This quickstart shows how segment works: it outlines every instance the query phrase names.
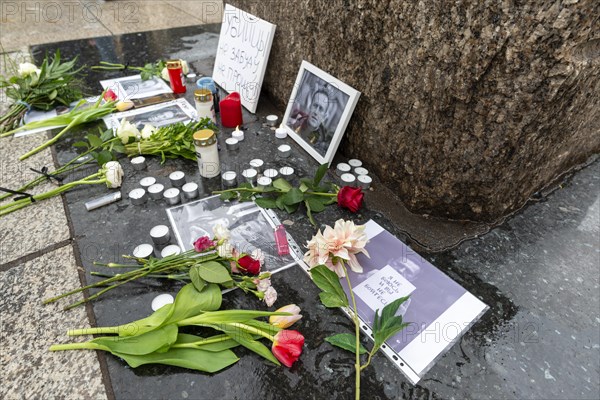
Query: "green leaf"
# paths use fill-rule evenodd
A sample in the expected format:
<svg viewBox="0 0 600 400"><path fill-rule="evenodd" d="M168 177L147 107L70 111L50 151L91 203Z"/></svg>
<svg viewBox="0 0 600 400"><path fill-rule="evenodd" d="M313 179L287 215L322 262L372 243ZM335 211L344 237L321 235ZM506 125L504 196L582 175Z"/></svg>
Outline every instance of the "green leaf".
<svg viewBox="0 0 600 400"><path fill-rule="evenodd" d="M88 134L87 137L88 141L89 141L91 146L94 147L98 147L102 146L103 142L98 136L92 134Z"/></svg>
<svg viewBox="0 0 600 400"><path fill-rule="evenodd" d="M319 184L320 182L326 173L328 169L328 165L326 164L322 164L317 170L315 174L314 181L313 180L314 186L320 185Z"/></svg>
<svg viewBox="0 0 600 400"><path fill-rule="evenodd" d="M205 338L199 336L188 334L179 333L175 345L184 344L194 344L194 347L206 351L216 352L236 347L240 345L225 334L216 335ZM213 342L218 339L220 341Z"/></svg>
<svg viewBox="0 0 600 400"><path fill-rule="evenodd" d="M347 306L348 304L344 302L344 300L337 295L329 292L321 292L320 294L319 292L319 297L322 304L326 307L331 308L335 308Z"/></svg>
<svg viewBox="0 0 600 400"><path fill-rule="evenodd" d="M304 199L304 193L303 193L297 188L292 188L292 189L287 192L287 193L283 195L283 202L284 204L289 206L297 204L303 201Z"/></svg>
<svg viewBox="0 0 600 400"><path fill-rule="evenodd" d="M220 324L216 325L208 325L214 329L222 331L229 335L231 338L243 346L279 366L281 365L268 348L261 343L257 341L247 332L234 327L229 326L224 324Z"/></svg>
<svg viewBox="0 0 600 400"><path fill-rule="evenodd" d="M237 362L240 359L230 350L226 350L215 352L192 348L175 348L162 353L154 353L143 355L131 355L119 353L112 353L125 360L130 367L135 368L147 364L159 364L175 366L196 370L209 373L215 373Z"/></svg>
<svg viewBox="0 0 600 400"><path fill-rule="evenodd" d="M237 193L233 191L228 191L220 194L220 199L224 201L229 200L230 200L237 197Z"/></svg>
<svg viewBox="0 0 600 400"><path fill-rule="evenodd" d="M102 166L113 159L113 156L111 152L106 150L102 150L98 155L97 159L96 157L97 163L101 166Z"/></svg>
<svg viewBox="0 0 600 400"><path fill-rule="evenodd" d="M89 341L100 346L105 351L134 355L143 355L162 350L167 350L177 339L177 335L178 329L176 325L170 324L159 329L147 332L140 335L127 337L109 336L97 338Z"/></svg>
<svg viewBox="0 0 600 400"><path fill-rule="evenodd" d="M283 210L285 209L284 200L284 195L279 195L281 196L278 196L275 202L278 209Z"/></svg>
<svg viewBox="0 0 600 400"><path fill-rule="evenodd" d="M333 345L356 354L356 337L354 334L346 333L341 333L343 334L338 334L325 338L325 342L326 341ZM359 343L359 353L364 354L368 353L367 349L363 345Z"/></svg>
<svg viewBox="0 0 600 400"><path fill-rule="evenodd" d="M105 142L113 138L114 136L112 129L108 129L100 133L100 139L104 142Z"/></svg>
<svg viewBox="0 0 600 400"><path fill-rule="evenodd" d="M292 187L292 186L288 181L283 178L277 178L272 184L275 188L279 189L284 192L288 192Z"/></svg>
<svg viewBox="0 0 600 400"><path fill-rule="evenodd" d="M410 296L406 296L397 299L390 303L384 307L381 313L381 325L384 326L386 325L388 320L394 317L397 312L399 308Z"/></svg>
<svg viewBox="0 0 600 400"><path fill-rule="evenodd" d="M218 262L214 261L209 261L201 264L197 266L199 275L201 278L208 282L215 283L221 283L226 282L232 280L228 270L224 266Z"/></svg>
<svg viewBox="0 0 600 400"><path fill-rule="evenodd" d="M177 295L173 304L173 310L168 319L161 324L163 326L172 323L176 323L185 319L200 315L204 312L217 310L221 307L222 295L218 285L210 284L200 292L195 289L194 285L191 283L184 286Z"/></svg>
<svg viewBox="0 0 600 400"><path fill-rule="evenodd" d="M260 207L267 209L275 208L277 207L276 200L271 198L261 197L262 198L257 198L255 199L255 203Z"/></svg>
<svg viewBox="0 0 600 400"><path fill-rule="evenodd" d="M284 208L288 214L291 214L297 211L299 204L290 205L284 204Z"/></svg>
<svg viewBox="0 0 600 400"><path fill-rule="evenodd" d="M310 196L305 199L305 201L309 204L307 204L310 208L312 212L316 213L321 212L325 210L325 205L324 203L328 201L328 199L323 197L317 196Z"/></svg>
<svg viewBox="0 0 600 400"><path fill-rule="evenodd" d="M333 307L348 306L348 299L339 281L337 274L329 269L324 265L320 265L310 269L311 276L314 282L323 292L327 294L325 298L328 304L339 304L341 305L329 306L324 303L327 307ZM323 297L321 297L322 303L323 301Z"/></svg>
<svg viewBox="0 0 600 400"><path fill-rule="evenodd" d="M202 292L202 290L206 287L207 283L200 276L199 272L199 268L198 266L194 266L190 268L189 273L190 278L194 287L198 292Z"/></svg>
<svg viewBox="0 0 600 400"><path fill-rule="evenodd" d="M53 100L57 97L58 93L58 92L56 89L54 90L49 94L48 93L48 98L49 100Z"/></svg>
<svg viewBox="0 0 600 400"><path fill-rule="evenodd" d="M89 148L89 144L86 142L82 141L78 141L72 144L74 145L71 146L76 147Z"/></svg>
<svg viewBox="0 0 600 400"><path fill-rule="evenodd" d="M299 188L300 191L304 193L307 191L308 191L309 187L303 182L302 182Z"/></svg>

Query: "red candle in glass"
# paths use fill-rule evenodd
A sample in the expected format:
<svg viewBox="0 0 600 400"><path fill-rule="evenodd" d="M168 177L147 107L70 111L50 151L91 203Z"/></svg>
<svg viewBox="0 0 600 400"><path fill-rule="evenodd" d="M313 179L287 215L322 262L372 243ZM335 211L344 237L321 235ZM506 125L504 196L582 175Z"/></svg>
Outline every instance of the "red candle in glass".
<svg viewBox="0 0 600 400"><path fill-rule="evenodd" d="M186 88L183 82L182 76L183 76L181 60L169 60L166 65L169 77L170 83L171 88L175 94L180 94L186 92Z"/></svg>
<svg viewBox="0 0 600 400"><path fill-rule="evenodd" d="M242 115L242 108L240 94L237 92L233 92L227 96L219 103L220 109L221 122L223 127L232 128L243 124Z"/></svg>

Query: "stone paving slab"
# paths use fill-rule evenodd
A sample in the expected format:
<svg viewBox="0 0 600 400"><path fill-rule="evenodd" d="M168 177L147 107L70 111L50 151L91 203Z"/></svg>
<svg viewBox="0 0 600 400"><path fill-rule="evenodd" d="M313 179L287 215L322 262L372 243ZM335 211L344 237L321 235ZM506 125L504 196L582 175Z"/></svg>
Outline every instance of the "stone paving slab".
<svg viewBox="0 0 600 400"><path fill-rule="evenodd" d="M60 197L56 197L35 204L7 215L0 217L0 265L2 265L65 240L69 239L70 235L64 208ZM18 157L38 145L43 143L48 137L44 134L35 134L24 137L16 138L2 138L0 142L0 186L12 189L16 189L37 175L28 169L31 168L39 169L45 165L53 169L53 162L50 149L45 150L23 161L19 161ZM46 183L26 192L36 194L55 188L54 184ZM5 204L10 199L0 203Z"/></svg>
<svg viewBox="0 0 600 400"><path fill-rule="evenodd" d="M71 399L105 399L106 395L97 355L92 351L77 351L49 352L48 347L53 344L74 341L66 336L67 329L78 327L89 327L89 322L84 307L68 311L62 311L63 304L42 305L41 300L80 286L73 248L69 245L41 256L28 262L0 273L0 359L1 371L0 399L40 399L44 398Z"/></svg>

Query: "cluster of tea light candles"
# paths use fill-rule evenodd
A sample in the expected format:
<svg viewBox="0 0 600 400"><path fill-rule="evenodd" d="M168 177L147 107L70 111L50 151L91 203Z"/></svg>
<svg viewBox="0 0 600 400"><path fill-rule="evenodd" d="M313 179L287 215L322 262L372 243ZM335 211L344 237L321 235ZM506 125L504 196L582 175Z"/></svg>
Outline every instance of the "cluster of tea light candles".
<svg viewBox="0 0 600 400"><path fill-rule="evenodd" d="M362 162L357 159L351 159L346 163L338 163L336 167L336 174L345 186L357 186L363 189L369 189L373 179L368 174L368 170L362 166Z"/></svg>

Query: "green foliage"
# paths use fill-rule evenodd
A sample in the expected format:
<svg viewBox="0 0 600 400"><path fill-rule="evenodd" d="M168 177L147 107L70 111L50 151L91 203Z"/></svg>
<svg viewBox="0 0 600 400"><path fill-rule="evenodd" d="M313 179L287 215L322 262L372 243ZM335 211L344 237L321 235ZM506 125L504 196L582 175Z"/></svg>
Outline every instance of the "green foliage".
<svg viewBox="0 0 600 400"><path fill-rule="evenodd" d="M16 128L25 112L27 107L17 101L29 104L32 108L45 111L51 110L60 105L68 106L72 102L82 98L82 94L79 88L81 84L78 77L82 68L76 68L77 57L70 61L62 62L59 49L51 61L47 54L41 65L39 74L35 73L25 76L19 76L18 67L14 62L8 61L8 56L4 55L4 63L8 68L9 75L0 77L0 90L4 90L7 97L15 101L4 115L0 117L0 132L8 131Z"/></svg>
<svg viewBox="0 0 600 400"><path fill-rule="evenodd" d="M333 345L356 354L356 337L354 334L346 333L341 333L343 334L338 334L325 338L325 342L326 341ZM368 353L367 349L360 343L359 350L359 354L364 354Z"/></svg>
<svg viewBox="0 0 600 400"><path fill-rule="evenodd" d="M255 202L258 206L268 209L272 209L276 208L291 214L297 211L300 205L304 204L308 216L311 223L316 226L316 223L313 218L313 214L324 211L327 205L333 204L337 202L337 187L331 183L320 184L328 169L327 164L323 164L317 170L313 179L304 178L300 179L300 187L293 187L288 181L283 178L276 179L271 186L264 188L253 188L248 184L242 184L238 188L215 192L220 194L220 199L226 201L235 199L241 201L247 201L252 200L252 196L256 195Z"/></svg>
<svg viewBox="0 0 600 400"><path fill-rule="evenodd" d="M409 296L408 296L397 299L383 308L380 317L379 310L376 311L373 324L374 348L372 352L376 352L385 342L388 339L408 326L409 324L403 322L402 316L397 316L395 315L401 304L408 300Z"/></svg>
<svg viewBox="0 0 600 400"><path fill-rule="evenodd" d="M324 265L320 265L310 269L310 271L313 281L322 291L319 296L322 303L328 308L347 307L348 305L348 299L339 281L339 278L336 273L332 271Z"/></svg>
<svg viewBox="0 0 600 400"><path fill-rule="evenodd" d="M138 142L134 141L124 145L124 153L130 156L136 156L140 154L149 155L157 155L161 157L161 161L164 163L166 159L179 157L191 160L196 161L196 154L194 145L193 134L199 130L204 129L211 129L215 131L218 129L212 122L211 118L204 118L199 121L192 121L186 124L182 122L158 128L148 139L143 139Z"/></svg>

